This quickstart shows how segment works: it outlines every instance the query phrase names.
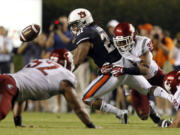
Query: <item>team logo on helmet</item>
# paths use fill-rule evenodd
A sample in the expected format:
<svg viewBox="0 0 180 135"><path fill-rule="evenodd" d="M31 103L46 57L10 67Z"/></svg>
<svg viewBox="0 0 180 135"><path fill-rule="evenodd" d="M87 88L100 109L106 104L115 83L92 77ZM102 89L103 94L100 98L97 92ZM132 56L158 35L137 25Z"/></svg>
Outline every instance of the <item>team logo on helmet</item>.
<svg viewBox="0 0 180 135"><path fill-rule="evenodd" d="M82 18L86 17L86 13L83 11L79 12L78 15Z"/></svg>
<svg viewBox="0 0 180 135"><path fill-rule="evenodd" d="M91 14L87 9L80 8L73 10L69 15L68 20L68 24L73 35L76 36L79 31L85 27L91 24L92 22L93 24L93 18Z"/></svg>

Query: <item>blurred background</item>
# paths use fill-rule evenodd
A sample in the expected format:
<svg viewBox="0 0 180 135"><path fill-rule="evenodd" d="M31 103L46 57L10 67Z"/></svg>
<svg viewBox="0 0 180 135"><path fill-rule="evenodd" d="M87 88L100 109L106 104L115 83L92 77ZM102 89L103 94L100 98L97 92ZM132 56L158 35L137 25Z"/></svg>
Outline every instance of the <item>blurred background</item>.
<svg viewBox="0 0 180 135"><path fill-rule="evenodd" d="M16 72L22 68L26 64L33 59L38 58L47 58L52 50L58 48L66 48L73 51L72 40L72 36L67 25L67 17L71 11L77 8L87 8L91 13L96 23L106 30L109 34L111 36L113 28L120 22L130 22L136 27L138 34L151 38L154 46L153 54L154 58L158 64L164 71L166 73L175 69L180 71L180 15L179 0L0 0L1 5L0 12L0 73L11 73ZM74 72L79 80L86 80L84 81L79 81L79 85L78 89L81 96L83 89L97 76L98 69L89 58L79 70L84 72L79 73L78 71ZM133 114L133 108L130 106L131 102L128 86L121 86L115 91L104 97L109 102L121 108L129 108ZM49 107L54 109L45 109L48 103L45 101L34 103L29 102L29 107L26 107L31 111L50 111L57 112L70 111L68 107L61 97L57 97L57 106ZM33 23L39 24L41 27L41 34L34 41L27 43L22 43L19 39L19 35L21 30L28 25ZM160 99L153 99L153 104L160 115L173 115L173 110L170 104ZM56 102L56 98L52 100L47 102Z"/></svg>

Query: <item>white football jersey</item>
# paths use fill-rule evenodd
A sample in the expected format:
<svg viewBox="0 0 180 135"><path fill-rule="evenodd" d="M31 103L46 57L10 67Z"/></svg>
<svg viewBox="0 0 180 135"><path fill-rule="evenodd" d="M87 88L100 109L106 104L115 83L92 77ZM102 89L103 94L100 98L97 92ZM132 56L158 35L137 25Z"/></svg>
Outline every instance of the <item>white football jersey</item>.
<svg viewBox="0 0 180 135"><path fill-rule="evenodd" d="M152 48L152 43L150 39L146 37L142 36L136 36L136 43L133 47L130 52L120 52L121 56L122 54L122 59L120 61L113 63L115 64L122 65L124 67L128 68L136 66L138 63L139 65L140 60L140 56L141 56L145 53L149 51L150 53L151 58L151 62L149 72L149 74L145 76L148 79L152 78L156 73L158 70L158 66L154 60L152 58L152 53L150 52Z"/></svg>
<svg viewBox="0 0 180 135"><path fill-rule="evenodd" d="M14 74L10 74L15 80L17 86L19 90L18 99L18 101L21 101L29 99L33 100L37 100L46 99L57 94L60 94L60 82L63 80L67 80L71 82L73 84L72 85L76 86L76 79L73 73L68 70L59 64L58 64L55 62L48 59L36 59L31 62L18 72Z"/></svg>
<svg viewBox="0 0 180 135"><path fill-rule="evenodd" d="M173 98L173 104L175 109L178 110L180 106L180 85L175 86L177 87L177 91L174 93Z"/></svg>

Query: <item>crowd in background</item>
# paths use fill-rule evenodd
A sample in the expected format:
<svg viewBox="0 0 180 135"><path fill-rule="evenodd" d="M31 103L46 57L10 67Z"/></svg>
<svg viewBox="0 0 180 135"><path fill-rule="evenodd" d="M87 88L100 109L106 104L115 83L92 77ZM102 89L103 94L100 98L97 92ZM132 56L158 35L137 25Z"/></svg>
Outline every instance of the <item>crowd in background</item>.
<svg viewBox="0 0 180 135"><path fill-rule="evenodd" d="M49 33L41 33L34 41L30 42L25 42L21 44L19 48L14 48L11 40L8 36L8 31L2 26L0 26L0 73L7 73L14 72L13 68L13 55L19 54L22 55L23 60L23 64L25 65L34 59L48 58L52 50L60 48L65 48L71 51L75 48L72 43L73 38L68 28L67 20L67 16L61 16L49 26ZM146 23L137 26L137 34L148 37L152 40L153 44L153 57L161 69L166 73L167 73L173 70L180 70L180 34L179 32L173 40L167 30L163 30L160 26L153 26L152 24ZM71 111L66 103L65 99L61 96L57 96L45 101L28 101L27 108L28 111L37 111L60 112L64 112ZM91 81L96 77L98 73L97 68L94 64L91 59L87 59L84 63L80 65L74 73L76 76L78 81L77 90L81 98L82 92ZM131 103L131 97L130 93L131 89L124 85L119 87L111 93L108 94L103 97L106 101L118 107L123 109L127 108L132 113L134 112ZM151 104L153 104L157 112L161 115L165 115L169 116L173 114L173 109L170 103L160 98L156 98L151 100ZM113 31L116 26L119 22L116 20L110 20L107 24L107 31L111 39L113 36Z"/></svg>

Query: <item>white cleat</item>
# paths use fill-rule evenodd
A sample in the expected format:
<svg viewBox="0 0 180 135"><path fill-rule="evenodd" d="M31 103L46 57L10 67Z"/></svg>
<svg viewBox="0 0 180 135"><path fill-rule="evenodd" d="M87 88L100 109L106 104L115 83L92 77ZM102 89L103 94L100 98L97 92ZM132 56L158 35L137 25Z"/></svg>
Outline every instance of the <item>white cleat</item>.
<svg viewBox="0 0 180 135"><path fill-rule="evenodd" d="M123 110L119 111L119 112L116 116L119 120L120 118L120 123L123 124L127 124L128 122L128 110Z"/></svg>

